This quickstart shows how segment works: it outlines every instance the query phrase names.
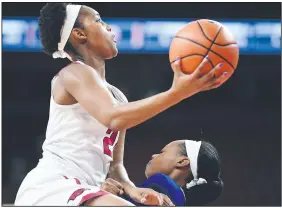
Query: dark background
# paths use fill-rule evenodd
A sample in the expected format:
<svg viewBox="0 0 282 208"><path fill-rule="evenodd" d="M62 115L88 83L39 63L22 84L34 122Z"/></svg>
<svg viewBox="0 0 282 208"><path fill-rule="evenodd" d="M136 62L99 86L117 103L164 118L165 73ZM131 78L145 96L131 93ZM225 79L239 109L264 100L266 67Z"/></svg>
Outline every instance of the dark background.
<svg viewBox="0 0 282 208"><path fill-rule="evenodd" d="M213 205L220 206L281 206L281 83L281 60L279 55L241 55L238 67L231 79L219 89L209 92L198 94L137 127L128 130L125 152L125 162L130 178L138 184L144 180L144 169L152 154L158 152L165 144L178 139L202 139L210 141L216 146L221 156L222 168L222 177L226 186L222 195ZM37 163L41 155L41 144L44 138L48 117L51 78L68 62L64 60L55 60L42 53L14 53L2 52L2 59L2 155L2 203L13 203L18 188L23 178ZM234 19L280 19L281 9L280 3L85 3L98 11L104 17L185 18ZM122 90L127 96L130 101L138 100L168 89L172 82L172 75L167 54L157 55L120 54L117 58L108 61L106 69L108 81ZM2 16L38 16L43 3L2 3Z"/></svg>

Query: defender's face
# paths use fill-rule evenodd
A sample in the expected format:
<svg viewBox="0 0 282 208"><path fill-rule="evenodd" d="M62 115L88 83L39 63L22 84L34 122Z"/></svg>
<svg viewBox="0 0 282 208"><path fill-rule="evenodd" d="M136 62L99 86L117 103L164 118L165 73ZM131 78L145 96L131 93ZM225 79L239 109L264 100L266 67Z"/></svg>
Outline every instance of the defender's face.
<svg viewBox="0 0 282 208"><path fill-rule="evenodd" d="M170 175L170 174L174 169L178 160L179 152L179 142L177 141L175 141L170 143L163 148L160 153L152 155L152 158L148 163L146 167L145 174L147 178L148 178L155 174L160 173L168 175Z"/></svg>

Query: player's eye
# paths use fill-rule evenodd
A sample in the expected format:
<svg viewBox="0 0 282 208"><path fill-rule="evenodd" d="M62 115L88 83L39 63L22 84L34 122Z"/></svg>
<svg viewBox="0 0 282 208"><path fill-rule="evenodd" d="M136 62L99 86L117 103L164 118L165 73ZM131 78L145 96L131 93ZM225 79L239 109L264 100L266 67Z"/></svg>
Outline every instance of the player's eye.
<svg viewBox="0 0 282 208"><path fill-rule="evenodd" d="M102 20L101 19L97 19L96 22L102 22Z"/></svg>

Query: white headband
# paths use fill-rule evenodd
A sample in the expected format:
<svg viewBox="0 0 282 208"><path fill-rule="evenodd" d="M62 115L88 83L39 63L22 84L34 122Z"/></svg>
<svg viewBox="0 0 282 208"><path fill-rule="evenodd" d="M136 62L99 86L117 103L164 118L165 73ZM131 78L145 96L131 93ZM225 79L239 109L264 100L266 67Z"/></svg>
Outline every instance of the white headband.
<svg viewBox="0 0 282 208"><path fill-rule="evenodd" d="M197 174L198 166L197 168L198 160L198 156L201 144L201 141L199 141L185 140L186 151L190 162L190 168L194 179L190 181L190 182L186 184L186 188L188 189L196 185L207 183L207 181L206 180L202 178L198 178Z"/></svg>
<svg viewBox="0 0 282 208"><path fill-rule="evenodd" d="M54 52L52 55L54 59L59 58L69 58L71 61L71 58L64 50L66 44L68 40L74 25L79 13L80 9L81 9L81 5L67 5L66 8L66 16L65 21L62 27L61 32L61 38L59 43L58 44L58 51Z"/></svg>

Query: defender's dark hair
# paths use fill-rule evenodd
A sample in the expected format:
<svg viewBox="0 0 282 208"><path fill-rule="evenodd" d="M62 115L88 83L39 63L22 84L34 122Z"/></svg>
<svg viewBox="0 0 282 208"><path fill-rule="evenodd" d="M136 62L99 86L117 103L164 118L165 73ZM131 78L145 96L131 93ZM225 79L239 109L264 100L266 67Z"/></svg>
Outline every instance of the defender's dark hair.
<svg viewBox="0 0 282 208"><path fill-rule="evenodd" d="M43 47L43 51L49 55L52 55L58 48L58 44L60 41L61 37L60 33L66 17L66 6L70 4L66 3L48 3L41 9L40 13L39 22L39 27L40 39ZM66 45L64 50L72 53L77 54L76 50L73 47L68 41ZM83 28L81 24L80 23L79 18L77 18L74 27L79 28Z"/></svg>
<svg viewBox="0 0 282 208"><path fill-rule="evenodd" d="M223 182L220 177L220 160L218 152L212 144L208 142L202 141L198 157L198 170L197 170L199 178L203 178L208 182L205 184L197 185L190 188L191 189L184 188L184 191L186 199L185 206L202 206L207 204L215 200L219 197L222 192L223 186ZM185 142L180 144L180 154L187 156L186 148L185 146Z"/></svg>

